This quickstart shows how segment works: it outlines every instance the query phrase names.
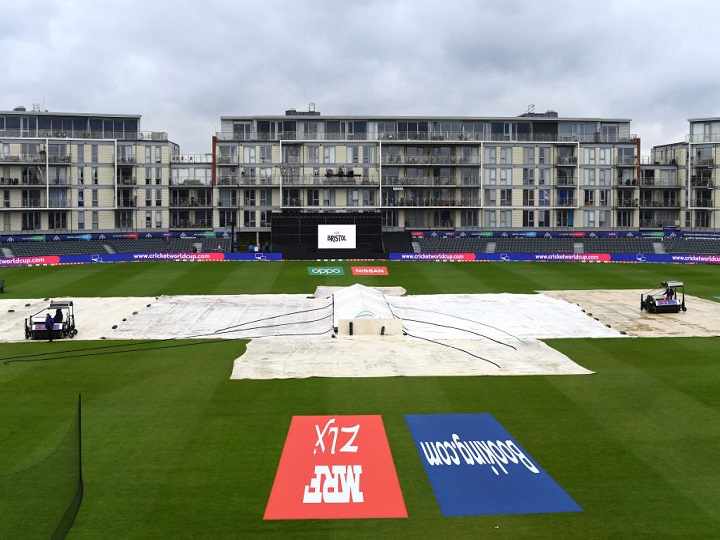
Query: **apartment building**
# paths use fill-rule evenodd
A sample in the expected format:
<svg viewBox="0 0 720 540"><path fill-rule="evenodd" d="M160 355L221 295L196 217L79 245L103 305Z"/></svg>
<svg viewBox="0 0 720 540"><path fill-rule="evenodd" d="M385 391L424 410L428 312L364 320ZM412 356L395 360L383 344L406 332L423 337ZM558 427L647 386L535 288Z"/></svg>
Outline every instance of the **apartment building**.
<svg viewBox="0 0 720 540"><path fill-rule="evenodd" d="M632 132L630 119L602 118L563 118L553 111L525 113L515 117L411 117L322 115L311 106L308 111L289 110L280 115L221 116L221 131L208 138L209 154L184 155L166 133L142 131L140 115L109 115L57 113L21 107L0 113L1 234L99 232L226 231L231 227L251 233L269 232L273 212L381 212L384 231L430 229L464 231L569 231L661 229L667 227L709 231L718 229L714 174L720 131L719 118L691 119L688 140L654 148L648 161L641 164L640 139Z"/></svg>
<svg viewBox="0 0 720 540"><path fill-rule="evenodd" d="M3 235L22 232L55 233L94 231L128 231L148 228L167 229L169 225L169 165L171 156L179 154L177 146L169 141L167 133L141 131L140 115L106 115L57 113L19 107L12 111L0 112L0 189L3 198L0 210Z"/></svg>
<svg viewBox="0 0 720 540"><path fill-rule="evenodd" d="M239 224L244 227L267 227L271 211L381 211L384 230L425 229L479 230L635 228L640 226L638 183L640 144L627 119L561 118L553 111L500 118L323 116L311 108L307 111L288 110L283 116L221 117L221 130L214 138L218 192L224 201L237 200Z"/></svg>
<svg viewBox="0 0 720 540"><path fill-rule="evenodd" d="M684 230L705 231L717 231L720 225L716 183L717 173L714 172L720 156L720 118L689 118L689 133L685 141L654 147L649 162L642 165L642 176L639 205L640 211L640 227L653 228L673 225Z"/></svg>

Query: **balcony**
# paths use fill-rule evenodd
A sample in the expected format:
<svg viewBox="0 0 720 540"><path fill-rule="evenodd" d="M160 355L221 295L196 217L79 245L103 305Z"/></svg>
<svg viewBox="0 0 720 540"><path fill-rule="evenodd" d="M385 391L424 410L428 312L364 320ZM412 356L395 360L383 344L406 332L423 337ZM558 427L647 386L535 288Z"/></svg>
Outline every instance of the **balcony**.
<svg viewBox="0 0 720 540"><path fill-rule="evenodd" d="M714 165L714 159L712 158L699 158L701 159L696 159L692 162L693 166L698 167L713 167Z"/></svg>
<svg viewBox="0 0 720 540"><path fill-rule="evenodd" d="M701 208L709 208L714 206L711 199L696 199L694 202L693 206Z"/></svg>
<svg viewBox="0 0 720 540"><path fill-rule="evenodd" d="M191 164L195 163L206 164L212 163L212 154L189 154L187 155L175 155L171 156L170 161L172 163Z"/></svg>
<svg viewBox="0 0 720 540"><path fill-rule="evenodd" d="M691 187L713 187L713 183L711 179L702 177L693 176L691 179Z"/></svg>
<svg viewBox="0 0 720 540"><path fill-rule="evenodd" d="M679 202L675 200L669 199L640 199L640 208L679 208L680 206Z"/></svg>
<svg viewBox="0 0 720 540"><path fill-rule="evenodd" d="M576 156L558 156L556 161L556 165L561 166L577 166L578 161Z"/></svg>
<svg viewBox="0 0 720 540"><path fill-rule="evenodd" d="M633 157L619 157L617 161L617 167L636 167L638 164L638 160L637 155Z"/></svg>
<svg viewBox="0 0 720 540"><path fill-rule="evenodd" d="M178 178L171 178L170 182L170 186L202 186L211 187L211 180L208 178L197 178L182 177Z"/></svg>
<svg viewBox="0 0 720 540"><path fill-rule="evenodd" d="M617 207L624 208L636 208L638 205L638 199L636 199L620 198L617 203Z"/></svg>
<svg viewBox="0 0 720 540"><path fill-rule="evenodd" d="M188 208L211 208L212 204L210 200L202 198L189 197L191 198L179 198L171 199L170 205L171 207Z"/></svg>

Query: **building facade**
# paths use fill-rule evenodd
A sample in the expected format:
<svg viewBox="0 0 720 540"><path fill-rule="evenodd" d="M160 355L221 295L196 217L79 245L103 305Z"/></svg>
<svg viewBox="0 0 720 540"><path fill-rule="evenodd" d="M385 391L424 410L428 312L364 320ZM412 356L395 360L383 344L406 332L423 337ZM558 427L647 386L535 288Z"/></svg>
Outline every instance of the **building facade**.
<svg viewBox="0 0 720 540"><path fill-rule="evenodd" d="M703 231L718 230L714 180L717 147L720 141L720 118L691 119L689 140L654 148L647 162L640 160L640 139L632 133L629 119L597 118L562 118L553 111L509 117L441 117L323 116L312 107L307 111L288 110L282 115L221 117L221 130L209 139L211 153L185 156L164 132L142 132L140 115L101 115L58 113L20 108L0 113L0 149L1 233L147 232L195 230L226 231L231 227L254 234L269 232L273 212L338 212L379 211L386 231L429 229L463 231L572 231L661 229L668 226Z"/></svg>

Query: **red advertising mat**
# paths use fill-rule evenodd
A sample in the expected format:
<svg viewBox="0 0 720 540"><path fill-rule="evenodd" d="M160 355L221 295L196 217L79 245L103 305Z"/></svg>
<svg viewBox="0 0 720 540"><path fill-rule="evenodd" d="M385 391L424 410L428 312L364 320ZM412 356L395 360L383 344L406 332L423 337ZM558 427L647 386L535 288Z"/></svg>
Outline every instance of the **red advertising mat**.
<svg viewBox="0 0 720 540"><path fill-rule="evenodd" d="M381 416L377 415L355 416L296 416L292 419L264 516L265 520L284 519L406 518L407 514Z"/></svg>

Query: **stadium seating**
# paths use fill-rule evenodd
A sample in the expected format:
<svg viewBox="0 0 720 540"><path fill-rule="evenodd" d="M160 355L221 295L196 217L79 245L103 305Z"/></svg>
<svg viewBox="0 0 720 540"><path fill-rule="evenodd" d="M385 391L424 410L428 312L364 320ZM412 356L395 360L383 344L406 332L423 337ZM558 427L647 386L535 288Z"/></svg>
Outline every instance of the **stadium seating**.
<svg viewBox="0 0 720 540"><path fill-rule="evenodd" d="M690 238L681 238L665 238L663 241L663 246L666 253L687 254L720 254L720 240L714 239Z"/></svg>
<svg viewBox="0 0 720 540"><path fill-rule="evenodd" d="M584 253L656 253L654 243L662 241L658 239L639 237L623 237L607 238L604 237L600 238L583 238Z"/></svg>

